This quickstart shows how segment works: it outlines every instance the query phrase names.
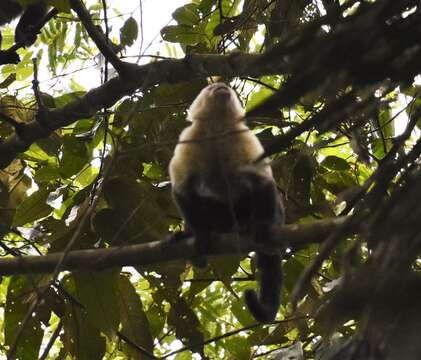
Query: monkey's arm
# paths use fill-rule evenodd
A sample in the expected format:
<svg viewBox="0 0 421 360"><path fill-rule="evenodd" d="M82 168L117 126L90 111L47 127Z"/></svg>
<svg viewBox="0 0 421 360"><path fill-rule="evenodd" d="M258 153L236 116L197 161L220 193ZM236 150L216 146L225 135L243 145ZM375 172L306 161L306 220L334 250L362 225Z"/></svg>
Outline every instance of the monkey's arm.
<svg viewBox="0 0 421 360"><path fill-rule="evenodd" d="M206 266L206 260L205 256L207 252L209 243L213 232L220 232L221 229L229 230L229 225L230 214L226 204L213 197L200 194L200 179L198 175L193 175L181 184L173 185L172 191L174 200L185 222L186 231L191 232L195 240L195 245L197 258L191 260L194 265L200 267Z"/></svg>

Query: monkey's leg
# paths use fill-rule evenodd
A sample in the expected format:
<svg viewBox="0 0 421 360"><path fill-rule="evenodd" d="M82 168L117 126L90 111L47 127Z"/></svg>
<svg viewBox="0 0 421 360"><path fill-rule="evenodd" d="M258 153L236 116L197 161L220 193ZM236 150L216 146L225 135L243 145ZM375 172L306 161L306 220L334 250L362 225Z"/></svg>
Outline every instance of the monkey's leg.
<svg viewBox="0 0 421 360"><path fill-rule="evenodd" d="M226 205L213 198L200 195L196 189L198 189L197 183L195 183L196 179L192 178L181 187L180 186L173 190L174 199L186 223L187 231L192 232L195 239L195 249L197 256L192 261L195 266L200 267L205 267L207 263L205 254L208 252L209 243L214 232L218 232L220 225L229 215Z"/></svg>
<svg viewBox="0 0 421 360"><path fill-rule="evenodd" d="M272 177L267 176L257 173L254 168L247 168L238 171L233 178L233 187L237 195L236 206L235 211L236 215L256 242L261 243L267 243L268 247L273 244L274 236L274 230L284 223L284 210L281 197L278 191L275 183Z"/></svg>

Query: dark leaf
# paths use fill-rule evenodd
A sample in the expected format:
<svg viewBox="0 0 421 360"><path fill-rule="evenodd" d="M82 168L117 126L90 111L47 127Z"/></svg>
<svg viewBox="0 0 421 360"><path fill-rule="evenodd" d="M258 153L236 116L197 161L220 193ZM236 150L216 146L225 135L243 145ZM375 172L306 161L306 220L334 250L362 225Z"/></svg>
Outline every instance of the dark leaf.
<svg viewBox="0 0 421 360"><path fill-rule="evenodd" d="M84 306L86 313L86 319L96 328L100 331L105 333L109 337L113 336L117 330L120 319L120 315L118 311L114 311L119 307L118 292L119 269L115 270L110 270L99 272L74 273L75 290L77 298Z"/></svg>
<svg viewBox="0 0 421 360"><path fill-rule="evenodd" d="M88 166L89 156L86 146L84 142L74 137L66 136L63 139L63 154L60 168L63 178L67 178L77 173L85 167L83 166Z"/></svg>
<svg viewBox="0 0 421 360"><path fill-rule="evenodd" d="M322 161L321 165L331 170L340 171L345 171L351 168L347 161L343 159L336 156L328 156Z"/></svg>
<svg viewBox="0 0 421 360"><path fill-rule="evenodd" d="M200 20L200 17L198 13L198 6L195 4L191 3L184 6L180 7L177 9L175 11L172 15L174 19L179 23L177 24L189 25L193 26L198 24Z"/></svg>
<svg viewBox="0 0 421 360"><path fill-rule="evenodd" d="M5 309L4 318L4 327L5 345L10 346L14 341L22 324L24 318L32 303L37 298L33 292L34 279L30 280L27 276L12 276L8 285ZM35 315L26 323L22 333L19 338L16 350L16 358L24 360L34 360L38 359L39 352L43 336L43 332L39 316Z"/></svg>
<svg viewBox="0 0 421 360"><path fill-rule="evenodd" d="M27 223L29 223L42 218L50 214L53 209L47 204L47 200L50 192L51 191L46 188L37 191L27 198L17 207L15 215L13 219L13 226L21 226Z"/></svg>
<svg viewBox="0 0 421 360"><path fill-rule="evenodd" d="M142 303L138 294L128 278L124 276L120 276L118 283L119 307L122 327L121 332L133 342L137 345L151 353L153 352L153 340L150 333L148 320L144 312ZM145 359L138 351L129 345L124 345L125 352L131 359Z"/></svg>
<svg viewBox="0 0 421 360"><path fill-rule="evenodd" d="M125 22L123 26L120 30L120 38L121 46L124 47L128 46L129 47L133 45L138 36L138 25L136 21L133 17L129 17Z"/></svg>
<svg viewBox="0 0 421 360"><path fill-rule="evenodd" d="M169 42L180 43L184 45L193 45L198 43L204 40L203 34L198 30L193 27L186 25L170 25L161 29L161 35L164 40Z"/></svg>

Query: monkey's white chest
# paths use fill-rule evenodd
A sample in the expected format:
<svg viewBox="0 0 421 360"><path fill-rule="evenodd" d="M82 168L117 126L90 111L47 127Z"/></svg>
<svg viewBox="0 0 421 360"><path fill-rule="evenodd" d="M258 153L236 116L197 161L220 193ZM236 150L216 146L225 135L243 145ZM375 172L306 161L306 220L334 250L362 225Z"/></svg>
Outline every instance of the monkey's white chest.
<svg viewBox="0 0 421 360"><path fill-rule="evenodd" d="M192 126L185 129L180 136L180 140L175 150L174 155L170 163L169 169L171 181L173 185L182 184L191 176L195 176L199 179L200 189L201 193L208 192L215 195L224 193L227 186L233 173L241 167L252 164L263 152L263 148L255 135L243 124L238 124L238 127L232 130L218 133L209 131L206 133ZM268 166L263 171L270 171L270 167Z"/></svg>

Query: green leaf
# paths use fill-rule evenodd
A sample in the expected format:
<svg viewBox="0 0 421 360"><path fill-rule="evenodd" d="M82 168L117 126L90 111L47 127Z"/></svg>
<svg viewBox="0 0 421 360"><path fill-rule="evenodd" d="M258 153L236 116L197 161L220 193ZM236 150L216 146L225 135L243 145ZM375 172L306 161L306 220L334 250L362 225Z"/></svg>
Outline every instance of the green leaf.
<svg viewBox="0 0 421 360"><path fill-rule="evenodd" d="M55 7L60 12L66 13L70 13L71 12L71 8L69 0L50 0L51 5Z"/></svg>
<svg viewBox="0 0 421 360"><path fill-rule="evenodd" d="M79 360L102 360L106 349L106 343L105 338L92 324L87 318L86 311L69 301L66 305L66 310L63 319L63 326L64 330L63 339L63 343L65 351L73 355L73 358Z"/></svg>
<svg viewBox="0 0 421 360"><path fill-rule="evenodd" d="M386 108L381 110L378 116L379 128L378 132L382 143L382 147L381 151L385 154L382 157L381 155L377 158L383 158L388 151L392 148L393 144L392 139L395 134L394 128L395 128L394 124L394 120L392 116L392 112L390 108L386 107Z"/></svg>
<svg viewBox="0 0 421 360"><path fill-rule="evenodd" d="M32 291L34 279L29 280L27 276L12 276L8 285L7 293L4 317L4 337L5 345L11 346L15 339L22 324L24 318L33 301L35 301L35 297ZM39 316L32 316L29 321L25 324L25 327L20 335L16 350L16 358L22 360L34 360L38 359L41 344L43 336L43 332ZM38 309L37 314L41 313Z"/></svg>
<svg viewBox="0 0 421 360"><path fill-rule="evenodd" d="M86 311L86 317L94 327L111 337L114 335L117 330L121 318L117 310L119 305L118 300L118 287L119 269L114 269L100 272L92 272L74 273L74 277L77 299L83 304Z"/></svg>
<svg viewBox="0 0 421 360"><path fill-rule="evenodd" d="M152 180L157 180L163 177L164 173L162 169L158 164L154 163L143 163L143 174L148 178Z"/></svg>
<svg viewBox="0 0 421 360"><path fill-rule="evenodd" d="M179 23L177 24L190 25L197 25L200 21L201 20L198 12L198 6L195 4L187 4L187 5L180 7L174 11L172 15L174 19Z"/></svg>
<svg viewBox="0 0 421 360"><path fill-rule="evenodd" d="M200 10L203 14L208 14L211 10L213 5L216 1L217 0L201 0L198 6Z"/></svg>
<svg viewBox="0 0 421 360"><path fill-rule="evenodd" d="M192 357L192 353L189 351L184 351L176 355L175 360L190 360L194 357Z"/></svg>
<svg viewBox="0 0 421 360"><path fill-rule="evenodd" d="M148 307L146 314L149 321L150 327L150 331L153 337L158 337L161 332L164 328L166 324L166 313L163 308L164 308L163 304L154 302Z"/></svg>
<svg viewBox="0 0 421 360"><path fill-rule="evenodd" d="M57 47L60 53L61 53L65 52L67 33L68 29L67 22L57 22L58 25L61 25L58 34L55 39L57 43Z"/></svg>
<svg viewBox="0 0 421 360"><path fill-rule="evenodd" d="M122 46L124 47L133 45L138 36L138 25L136 21L133 17L129 17L125 22L123 26L120 30L120 41Z"/></svg>
<svg viewBox="0 0 421 360"><path fill-rule="evenodd" d="M17 73L16 71L18 81L23 81L27 79L32 76L33 72L33 71L32 67L28 66L28 64L23 65L19 64L17 67Z"/></svg>
<svg viewBox="0 0 421 360"><path fill-rule="evenodd" d="M77 184L80 188L84 188L90 185L97 177L99 172L99 168L95 168L91 166L88 166L88 167L84 169L78 174L74 180L75 180L75 184Z"/></svg>
<svg viewBox="0 0 421 360"><path fill-rule="evenodd" d="M87 93L84 91L79 91L77 92L73 92L65 94L64 94L61 96L55 98L55 101L56 107L60 108L73 101L77 100L81 97Z"/></svg>
<svg viewBox="0 0 421 360"><path fill-rule="evenodd" d="M321 165L331 170L340 171L345 171L351 168L347 161L339 157L335 156L328 156L322 161Z"/></svg>
<svg viewBox="0 0 421 360"><path fill-rule="evenodd" d="M62 140L60 136L56 134L58 133L52 132L49 137L40 139L36 143L44 152L50 156L52 157L48 159L49 162L53 162L56 163L56 160L59 155L59 151L62 145Z"/></svg>
<svg viewBox="0 0 421 360"><path fill-rule="evenodd" d="M50 214L53 209L47 205L47 200L50 190L45 188L37 191L27 198L17 207L16 212L14 216L12 225L16 227L29 223L42 218Z"/></svg>
<svg viewBox="0 0 421 360"><path fill-rule="evenodd" d="M296 284L297 280L304 269L305 267L302 263L292 256L283 266L284 274L285 274L283 284L284 284L284 288L290 293Z"/></svg>
<svg viewBox="0 0 421 360"><path fill-rule="evenodd" d="M48 49L48 57L50 66L53 72L55 73L57 65L57 60L58 62L57 55L57 51L56 46L54 42L53 42L49 44Z"/></svg>
<svg viewBox="0 0 421 360"><path fill-rule="evenodd" d="M54 159L53 157L52 157L41 148L37 143L33 143L27 151L21 156L22 158L27 160L32 161L39 163L53 163Z"/></svg>
<svg viewBox="0 0 421 360"><path fill-rule="evenodd" d="M339 172L331 172L323 176L325 183L325 188L334 194L338 194L350 188L351 187L356 185L354 177L347 172Z"/></svg>
<svg viewBox="0 0 421 360"><path fill-rule="evenodd" d="M247 326L252 324L256 322L247 308L243 296L235 301L230 305L230 310L237 319L243 326ZM258 286L256 282L254 286ZM252 284L252 282L249 283Z"/></svg>
<svg viewBox="0 0 421 360"><path fill-rule="evenodd" d="M274 91L266 87L262 87L260 90L252 93L247 102L246 108L246 112L253 108L260 104L269 97L274 94Z"/></svg>
<svg viewBox="0 0 421 360"><path fill-rule="evenodd" d="M180 43L184 45L193 45L198 43L204 40L204 35L197 30L190 26L186 25L171 25L163 27L161 31L161 35L164 40L169 42Z"/></svg>
<svg viewBox="0 0 421 360"><path fill-rule="evenodd" d="M193 279L201 279L201 281L195 281L191 282L188 292L185 293L188 300L188 301L192 301L198 293L199 293L209 286L212 282L211 280L207 281L203 281L202 279L206 278L211 279L214 275L211 268L207 267L206 269L201 269L193 268L193 275L194 273Z"/></svg>
<svg viewBox="0 0 421 360"><path fill-rule="evenodd" d="M149 328L148 320L144 312L142 303L138 294L128 278L124 276L120 276L118 283L119 308L122 327L121 332L137 345L151 353L153 352L153 340ZM131 359L144 359L140 355L138 351L128 344L123 345L124 351Z"/></svg>
<svg viewBox="0 0 421 360"><path fill-rule="evenodd" d="M133 117L136 112L138 107L139 107L139 103L134 101L131 99L126 99L121 103L120 103L116 109L115 113L113 126L127 126L128 121Z"/></svg>
<svg viewBox="0 0 421 360"><path fill-rule="evenodd" d="M240 337L236 336L238 337L231 337L225 340L224 343L226 349L235 359L240 360L245 359L243 360L250 359L251 351L250 347L246 338Z"/></svg>
<svg viewBox="0 0 421 360"><path fill-rule="evenodd" d="M79 172L84 166L88 164L89 160L88 152L84 141L81 141L74 137L69 136L65 136L63 139L63 154L61 164L61 173L63 178L67 178Z"/></svg>
<svg viewBox="0 0 421 360"><path fill-rule="evenodd" d="M225 284L227 285L232 276L238 269L241 258L241 256L237 255L222 255L209 260L209 266L212 270L216 277L227 283Z"/></svg>
<svg viewBox="0 0 421 360"><path fill-rule="evenodd" d="M174 302L172 302L170 312L169 312L167 321L170 326L175 328L177 337L186 339L188 344L194 352L203 352L203 346L204 336L200 329L200 324L196 314L189 306L184 299L185 298L179 296L179 294L175 294L176 298ZM175 299L168 299L169 301L173 301Z"/></svg>

